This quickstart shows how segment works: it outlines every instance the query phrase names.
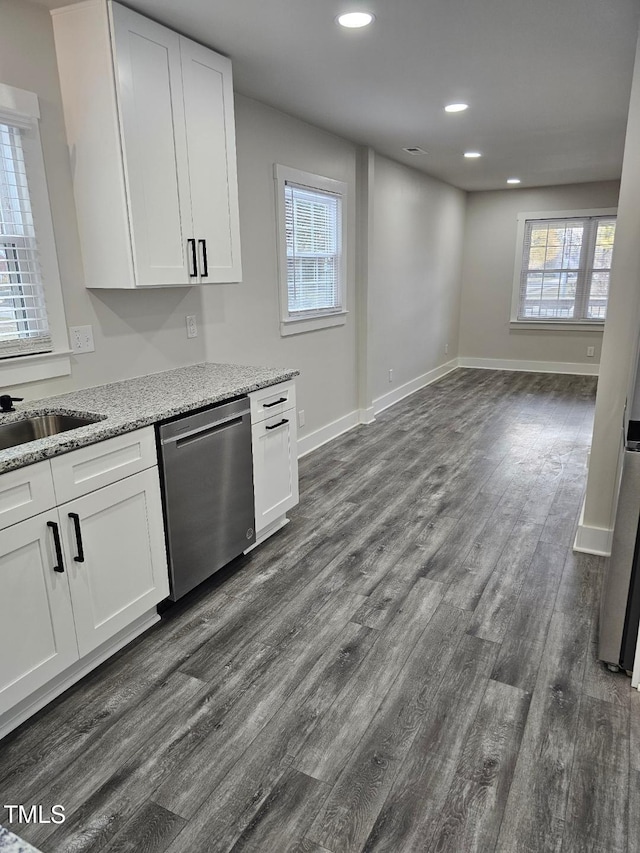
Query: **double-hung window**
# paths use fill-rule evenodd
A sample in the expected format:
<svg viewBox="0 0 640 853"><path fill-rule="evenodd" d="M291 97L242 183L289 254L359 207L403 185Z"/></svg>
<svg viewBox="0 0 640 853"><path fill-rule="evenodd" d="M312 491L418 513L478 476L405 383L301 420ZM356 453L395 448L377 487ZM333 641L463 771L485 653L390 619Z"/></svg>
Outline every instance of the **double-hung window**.
<svg viewBox="0 0 640 853"><path fill-rule="evenodd" d="M0 84L0 387L69 373L70 369L61 293L38 124L39 114L37 97L31 93Z"/></svg>
<svg viewBox="0 0 640 853"><path fill-rule="evenodd" d="M555 215L521 214L519 225L520 236L515 276L512 321L524 323L567 324L571 325L602 324L606 317L612 254L615 236L616 218L614 211L594 212L588 211Z"/></svg>
<svg viewBox="0 0 640 853"><path fill-rule="evenodd" d="M23 149L21 127L0 119L0 357L50 352L52 344L47 315Z"/></svg>
<svg viewBox="0 0 640 853"><path fill-rule="evenodd" d="M281 334L286 335L344 323L346 314L345 293L345 248L346 183L282 166L276 166L276 175L279 250Z"/></svg>

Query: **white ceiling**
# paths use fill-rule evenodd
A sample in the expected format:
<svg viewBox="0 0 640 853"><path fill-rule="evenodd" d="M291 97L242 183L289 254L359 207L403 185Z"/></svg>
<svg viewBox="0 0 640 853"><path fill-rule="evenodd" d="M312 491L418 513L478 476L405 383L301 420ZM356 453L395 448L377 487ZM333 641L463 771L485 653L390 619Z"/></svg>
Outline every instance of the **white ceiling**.
<svg viewBox="0 0 640 853"><path fill-rule="evenodd" d="M506 177L519 176L526 187L619 178L640 8L638 0L354 0L127 0L126 4L216 49L232 58L236 90L440 178L466 190L506 188ZM348 31L336 26L335 15L354 8L373 11L377 20L365 30ZM471 105L465 113L445 114L443 105L461 100ZM401 150L409 145L427 149L428 155L412 157ZM483 158L471 161L461 157L465 150L481 150ZM66 4L61 0L40 0L50 8Z"/></svg>

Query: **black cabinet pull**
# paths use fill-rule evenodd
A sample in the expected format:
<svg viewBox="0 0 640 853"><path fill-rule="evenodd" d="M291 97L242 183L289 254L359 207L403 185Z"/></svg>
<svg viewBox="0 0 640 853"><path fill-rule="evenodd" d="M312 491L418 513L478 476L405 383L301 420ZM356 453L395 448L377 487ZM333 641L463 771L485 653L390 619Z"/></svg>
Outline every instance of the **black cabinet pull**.
<svg viewBox="0 0 640 853"><path fill-rule="evenodd" d="M77 556L74 557L74 561L81 563L85 561L83 546L80 523L80 519L78 513L68 513L69 518L73 519L77 546Z"/></svg>
<svg viewBox="0 0 640 853"><path fill-rule="evenodd" d="M198 242L201 248L202 258L202 268L201 277L203 278L208 277L208 262L206 244L206 240L201 238Z"/></svg>
<svg viewBox="0 0 640 853"><path fill-rule="evenodd" d="M277 405L288 400L287 399L286 397L282 397L277 400L273 402L269 403L265 403L263 404L263 408L269 408Z"/></svg>
<svg viewBox="0 0 640 853"><path fill-rule="evenodd" d="M197 259L196 243L195 239L192 238L187 240L188 245L191 249L191 256L192 268L189 274L192 278L198 276Z"/></svg>
<svg viewBox="0 0 640 853"><path fill-rule="evenodd" d="M272 430L277 428L290 422L286 419L282 419L281 421L271 426L265 426L266 431L267 430Z"/></svg>
<svg viewBox="0 0 640 853"><path fill-rule="evenodd" d="M53 532L54 543L57 561L57 565L53 566L53 571L61 573L65 572L64 566L61 542L60 537L58 524L56 522L48 521L47 526L51 528Z"/></svg>

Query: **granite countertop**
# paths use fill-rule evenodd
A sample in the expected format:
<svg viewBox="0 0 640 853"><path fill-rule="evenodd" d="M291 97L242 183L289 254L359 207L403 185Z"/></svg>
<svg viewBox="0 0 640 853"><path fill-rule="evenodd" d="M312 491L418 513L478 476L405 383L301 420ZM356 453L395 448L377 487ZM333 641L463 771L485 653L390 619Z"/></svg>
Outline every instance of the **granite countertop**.
<svg viewBox="0 0 640 853"><path fill-rule="evenodd" d="M0 853L40 853L37 849L21 839L13 833L0 826Z"/></svg>
<svg viewBox="0 0 640 853"><path fill-rule="evenodd" d="M222 364L203 363L86 389L16 405L16 412L0 416L0 425L23 418L25 414L34 415L54 413L98 416L102 419L95 423L0 451L0 474L48 458L206 406L290 379L300 373L294 369L257 367Z"/></svg>

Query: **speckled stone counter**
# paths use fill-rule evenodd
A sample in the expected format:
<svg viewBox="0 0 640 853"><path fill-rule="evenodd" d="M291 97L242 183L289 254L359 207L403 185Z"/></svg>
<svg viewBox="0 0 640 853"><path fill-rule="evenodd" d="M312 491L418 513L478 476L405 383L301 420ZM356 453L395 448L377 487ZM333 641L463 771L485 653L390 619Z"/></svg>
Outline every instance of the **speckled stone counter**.
<svg viewBox="0 0 640 853"><path fill-rule="evenodd" d="M124 433L158 422L177 415L254 391L295 377L300 372L294 369L271 368L204 363L91 388L27 403L16 404L16 412L0 416L0 425L30 415L58 413L101 417L98 422L0 451L0 473L31 464Z"/></svg>
<svg viewBox="0 0 640 853"><path fill-rule="evenodd" d="M24 841L14 834L0 826L0 853L41 853L36 848Z"/></svg>

